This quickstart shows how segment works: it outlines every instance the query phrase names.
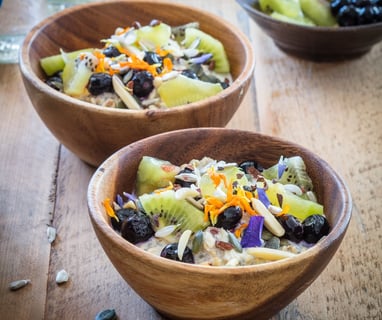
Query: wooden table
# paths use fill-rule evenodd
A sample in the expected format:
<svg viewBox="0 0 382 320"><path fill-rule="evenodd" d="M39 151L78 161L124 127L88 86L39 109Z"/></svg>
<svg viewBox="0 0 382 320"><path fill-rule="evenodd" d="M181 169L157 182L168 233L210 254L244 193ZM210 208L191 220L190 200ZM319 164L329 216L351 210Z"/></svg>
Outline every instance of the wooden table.
<svg viewBox="0 0 382 320"><path fill-rule="evenodd" d="M353 216L346 236L338 252L321 276L299 297L272 319L381 319L382 301L382 251L381 247L382 221L382 43L374 47L370 53L356 60L336 63L314 63L296 59L281 52L273 43L245 14L233 0L194 0L191 4L216 14L240 27L252 41L256 56L255 84L228 127L258 131L292 140L311 149L333 166L346 181L351 191L354 204ZM35 112L24 89L17 65L0 65L0 319L92 319L101 310L114 307L121 319L163 319L130 288L112 266L97 241L88 217L86 201L87 184L95 169L82 162L58 142L45 127ZM31 284L18 291L9 291L8 286L12 280L31 278ZM55 275L61 268L70 273L70 281L59 287L55 282ZM52 245L48 242L46 232L48 224L57 228L58 236Z"/></svg>

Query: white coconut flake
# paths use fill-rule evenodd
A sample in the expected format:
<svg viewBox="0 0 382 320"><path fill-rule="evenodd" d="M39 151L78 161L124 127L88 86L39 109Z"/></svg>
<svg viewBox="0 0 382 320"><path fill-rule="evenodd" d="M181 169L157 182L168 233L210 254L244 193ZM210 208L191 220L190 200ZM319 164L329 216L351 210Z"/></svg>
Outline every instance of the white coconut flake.
<svg viewBox="0 0 382 320"><path fill-rule="evenodd" d="M184 188L180 188L175 191L175 199L180 200L182 200L190 197L193 198L201 195L199 193L197 190L185 187Z"/></svg>
<svg viewBox="0 0 382 320"><path fill-rule="evenodd" d="M307 191L306 194L309 200L314 201L312 202L317 202L317 199L315 194L313 194L315 193L311 191Z"/></svg>

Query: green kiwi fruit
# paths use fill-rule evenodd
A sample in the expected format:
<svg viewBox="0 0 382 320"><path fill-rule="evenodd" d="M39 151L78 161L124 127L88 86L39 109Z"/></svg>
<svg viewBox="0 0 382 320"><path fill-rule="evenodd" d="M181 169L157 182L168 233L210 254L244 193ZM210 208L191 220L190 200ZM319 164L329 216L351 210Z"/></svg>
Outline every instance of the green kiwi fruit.
<svg viewBox="0 0 382 320"><path fill-rule="evenodd" d="M167 44L169 39L170 39L171 33L171 27L168 25L164 23L160 23L154 26L147 25L140 28L136 31L137 33L137 41L141 41L148 42L154 46L154 48L158 46L163 46L163 44Z"/></svg>
<svg viewBox="0 0 382 320"><path fill-rule="evenodd" d="M222 87L219 83L212 83L201 81L196 79L192 79L182 75L178 75L178 76L172 79L163 82L158 88L158 93L160 97L167 107L172 107L190 103L195 102L214 95L215 95L224 89Z"/></svg>
<svg viewBox="0 0 382 320"><path fill-rule="evenodd" d="M299 20L303 17L303 13L300 6L299 0L259 0L260 9L264 12L269 14L273 12L276 12L290 18Z"/></svg>
<svg viewBox="0 0 382 320"><path fill-rule="evenodd" d="M40 59L40 64L42 68L47 76L51 76L58 72L63 70L65 66L65 62L64 59L63 54L58 54L56 55L50 56ZM85 52L90 52L94 50L92 49L82 49L84 50L79 50L66 53L64 53L67 57L70 60L74 60L80 53Z"/></svg>
<svg viewBox="0 0 382 320"><path fill-rule="evenodd" d="M302 10L304 14L312 20L316 25L321 26L334 26L336 23L336 18L332 15L330 7L330 2L326 0L300 0L300 5Z"/></svg>
<svg viewBox="0 0 382 320"><path fill-rule="evenodd" d="M184 41L186 47L189 47L196 39L200 39L200 42L198 48L201 51L207 53L211 53L215 62L215 71L221 73L230 73L230 65L227 56L226 52L222 43L217 39L208 34L207 34L200 30L195 28L185 28L185 37Z"/></svg>
<svg viewBox="0 0 382 320"><path fill-rule="evenodd" d="M143 156L138 167L136 183L135 192L139 196L145 193L150 193L157 189L162 188L169 186L169 183L175 183L175 176L181 169L177 166L172 164L168 161L163 160L148 156Z"/></svg>
<svg viewBox="0 0 382 320"><path fill-rule="evenodd" d="M139 201L140 205L148 216L154 221L154 230L157 230L167 225L175 225L179 224L179 231L182 232L186 230L190 230L194 232L204 229L208 226L208 222L204 222L204 213L195 207L186 200L184 199L175 199L175 190L167 190L157 193L145 194L139 197Z"/></svg>
<svg viewBox="0 0 382 320"><path fill-rule="evenodd" d="M307 173L305 164L303 159L299 156L296 156L288 158L284 158L286 168L280 178L278 178L278 163L269 168L262 171L262 175L267 179L271 180L275 180L283 184L294 184L300 187L304 191L312 191L313 187L313 184L311 179Z"/></svg>
<svg viewBox="0 0 382 320"><path fill-rule="evenodd" d="M289 206L289 213L297 218L301 221L305 220L309 216L315 214L323 214L323 207L321 204L308 200L302 198L290 192L285 189L283 184L279 183L273 183L269 181L268 184L268 189L265 191L270 201L273 205L280 206L279 199L281 195L282 201L282 207Z"/></svg>
<svg viewBox="0 0 382 320"><path fill-rule="evenodd" d="M64 91L67 94L71 96L79 96L83 94L89 80L93 72L83 63L76 65L75 59L70 59L66 64L63 71L62 76Z"/></svg>
<svg viewBox="0 0 382 320"><path fill-rule="evenodd" d="M274 11L270 15L272 18L285 22L291 23L304 25L309 26L315 26L315 23L307 17L304 17L306 16L297 19L291 18Z"/></svg>

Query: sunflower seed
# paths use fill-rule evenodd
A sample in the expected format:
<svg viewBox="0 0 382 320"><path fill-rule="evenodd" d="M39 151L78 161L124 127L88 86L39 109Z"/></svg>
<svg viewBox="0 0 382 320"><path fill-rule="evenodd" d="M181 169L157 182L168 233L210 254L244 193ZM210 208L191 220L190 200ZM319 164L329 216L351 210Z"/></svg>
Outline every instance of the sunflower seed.
<svg viewBox="0 0 382 320"><path fill-rule="evenodd" d="M14 281L9 284L9 289L13 291L15 291L24 287L30 283L31 283L31 280L27 279L21 279L23 280L18 280Z"/></svg>
<svg viewBox="0 0 382 320"><path fill-rule="evenodd" d="M63 269L59 271L56 276L56 283L59 284L67 282L69 278L69 274L64 270Z"/></svg>
<svg viewBox="0 0 382 320"><path fill-rule="evenodd" d="M116 320L117 318L117 317L116 313L114 309L107 309L100 312L96 315L95 320Z"/></svg>
<svg viewBox="0 0 382 320"><path fill-rule="evenodd" d="M56 228L49 226L47 228L47 235L49 243L53 243L55 241L56 237Z"/></svg>

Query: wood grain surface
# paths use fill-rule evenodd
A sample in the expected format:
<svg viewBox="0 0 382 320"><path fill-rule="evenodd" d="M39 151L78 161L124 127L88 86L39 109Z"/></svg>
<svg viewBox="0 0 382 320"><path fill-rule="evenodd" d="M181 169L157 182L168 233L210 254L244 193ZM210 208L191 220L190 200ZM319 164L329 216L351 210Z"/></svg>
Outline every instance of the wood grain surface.
<svg viewBox="0 0 382 320"><path fill-rule="evenodd" d="M382 300L381 247L382 167L382 43L378 44L366 55L356 60L327 64L318 64L293 58L280 51L266 35L253 23L233 0L194 0L191 4L217 14L238 26L252 41L256 56L255 84L245 98L239 110L231 121L229 127L259 131L288 139L307 147L321 156L346 180L353 197L353 217L343 243L328 267L306 291L272 319L277 320L307 319L314 320L381 319ZM99 310L115 308L121 320L156 320L162 318L127 286L108 260L97 241L88 217L86 203L87 184L94 170L85 164L58 143L44 126L34 111L23 87L17 65L0 65L0 293L0 319L93 319ZM8 290L10 281L25 278L31 279L32 283L16 292ZM55 282L56 272L64 268L70 275L69 283L58 286ZM51 245L47 240L46 229L49 224L58 229L57 240Z"/></svg>

